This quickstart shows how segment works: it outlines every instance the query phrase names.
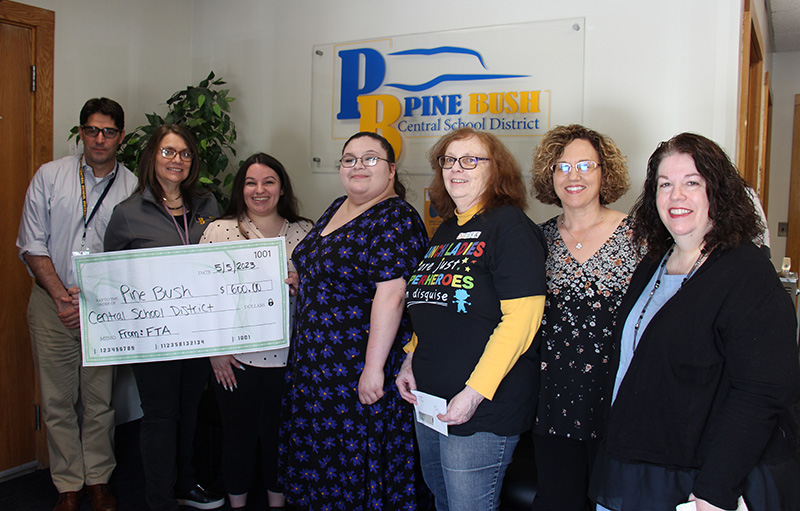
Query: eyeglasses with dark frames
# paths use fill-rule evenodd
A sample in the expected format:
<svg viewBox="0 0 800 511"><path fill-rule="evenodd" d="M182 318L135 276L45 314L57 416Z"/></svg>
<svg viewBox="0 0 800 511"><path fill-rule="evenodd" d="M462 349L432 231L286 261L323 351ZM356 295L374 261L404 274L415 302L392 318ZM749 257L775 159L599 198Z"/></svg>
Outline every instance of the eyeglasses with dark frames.
<svg viewBox="0 0 800 511"><path fill-rule="evenodd" d="M442 169L452 169L457 160L462 169L467 170L475 169L481 161L490 161L490 158L471 156L454 157L450 156L441 156L437 159L439 164Z"/></svg>
<svg viewBox="0 0 800 511"><path fill-rule="evenodd" d="M121 130L114 128L109 127L103 128L87 125L82 125L81 128L86 136L92 138L96 138L101 131L102 131L104 138L113 138L117 136Z"/></svg>

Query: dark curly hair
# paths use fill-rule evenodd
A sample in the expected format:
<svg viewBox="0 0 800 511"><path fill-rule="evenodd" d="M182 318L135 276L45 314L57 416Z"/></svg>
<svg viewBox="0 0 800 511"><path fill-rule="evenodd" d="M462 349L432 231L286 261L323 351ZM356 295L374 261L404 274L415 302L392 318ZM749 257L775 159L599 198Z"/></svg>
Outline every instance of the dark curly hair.
<svg viewBox="0 0 800 511"><path fill-rule="evenodd" d="M443 220L453 217L456 206L445 187L442 169L439 164L438 158L444 155L449 143L474 137L478 139L486 150L489 160L488 167L492 171L488 173L485 190L479 200L486 211L502 205L511 205L525 210L527 206L527 201L524 181L519 164L511 153L497 137L489 133L475 130L469 127L463 127L449 133L440 138L428 153L428 159L434 174L431 185L430 196L433 207Z"/></svg>
<svg viewBox="0 0 800 511"><path fill-rule="evenodd" d="M648 161L646 178L642 192L632 209L634 241L640 244L645 243L652 258L660 259L674 242L672 237L660 218L656 202L659 166L666 157L677 154L685 154L693 158L696 169L706 182L706 192L709 203L709 216L712 226L704 238L704 251L708 253L717 248L728 250L753 239L764 227L756 211L754 204L747 191L747 185L725 152L713 141L700 135L691 133L682 133L665 142L661 142Z"/></svg>
<svg viewBox="0 0 800 511"><path fill-rule="evenodd" d="M613 203L626 193L630 186L626 158L619 149L611 138L578 124L574 124L566 126L557 126L546 133L540 143L534 155L534 161L531 169L532 179L532 192L538 200L545 204L563 206L554 189L552 165L556 163L562 157L565 147L571 142L578 139L589 141L597 152L600 158L601 173L600 204L605 205Z"/></svg>
<svg viewBox="0 0 800 511"><path fill-rule="evenodd" d="M310 220L300 215L298 201L294 193L290 178L284 166L275 158L267 154L259 152L248 157L241 165L234 178L232 185L230 201L222 218L230 218L241 219L246 211L244 196L244 189L247 172L252 164L262 164L272 169L278 176L281 189L284 193L278 198L277 209L277 214L290 222L297 222L303 220Z"/></svg>

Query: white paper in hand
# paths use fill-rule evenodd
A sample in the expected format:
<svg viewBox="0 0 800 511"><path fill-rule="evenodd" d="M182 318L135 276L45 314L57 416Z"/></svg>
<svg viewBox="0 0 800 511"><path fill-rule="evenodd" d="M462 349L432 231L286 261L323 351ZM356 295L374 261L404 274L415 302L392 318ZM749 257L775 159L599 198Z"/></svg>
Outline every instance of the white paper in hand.
<svg viewBox="0 0 800 511"><path fill-rule="evenodd" d="M410 391L417 397L417 404L414 405L415 415L417 422L434 430L448 437L448 425L437 418L438 414L446 414L447 408L447 404L445 399L415 390Z"/></svg>
<svg viewBox="0 0 800 511"><path fill-rule="evenodd" d="M696 502L692 501L680 504L676 507L676 511L696 511ZM738 505L736 511L749 511L742 497L740 496L738 500Z"/></svg>

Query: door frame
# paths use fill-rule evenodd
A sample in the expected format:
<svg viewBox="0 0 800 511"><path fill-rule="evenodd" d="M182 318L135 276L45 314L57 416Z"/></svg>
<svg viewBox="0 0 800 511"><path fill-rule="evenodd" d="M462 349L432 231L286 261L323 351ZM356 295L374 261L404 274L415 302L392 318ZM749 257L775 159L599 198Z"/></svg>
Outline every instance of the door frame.
<svg viewBox="0 0 800 511"><path fill-rule="evenodd" d="M800 267L800 94L796 94L794 101L793 130L792 139L789 206L788 216L789 220L788 225L788 232L786 246L786 256L791 258L792 267L791 271L797 272Z"/></svg>
<svg viewBox="0 0 800 511"><path fill-rule="evenodd" d="M40 166L53 159L53 119L54 48L55 12L7 0L0 0L0 18L3 22L31 29L33 36L33 58L36 69L36 88L33 99L33 116L30 136L33 143L30 163L27 171L30 179ZM41 468L50 465L45 434L43 426L36 433L35 458ZM32 373L30 382L20 382L20 385L29 384L35 386L36 405L40 403L38 379ZM26 331L12 334L29 343L29 333ZM4 472L10 473L13 469Z"/></svg>
<svg viewBox="0 0 800 511"><path fill-rule="evenodd" d="M739 111L737 151L737 166L740 173L752 188L762 197L763 176L760 172L761 154L768 149L762 146L763 111L764 77L764 45L755 10L751 7L751 0L744 0L742 22L741 43L740 81Z"/></svg>

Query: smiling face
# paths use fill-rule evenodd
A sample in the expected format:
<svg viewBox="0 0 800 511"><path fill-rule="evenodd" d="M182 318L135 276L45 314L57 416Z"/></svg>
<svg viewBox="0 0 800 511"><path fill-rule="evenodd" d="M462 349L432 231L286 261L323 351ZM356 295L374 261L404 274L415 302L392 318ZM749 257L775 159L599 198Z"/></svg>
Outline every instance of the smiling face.
<svg viewBox="0 0 800 511"><path fill-rule="evenodd" d="M658 166L656 203L660 218L667 229L676 241L680 238L691 239L699 244L713 225L709 217L709 203L706 182L697 169L694 160L690 155L682 153L675 153L664 158Z"/></svg>
<svg viewBox="0 0 800 511"><path fill-rule="evenodd" d="M169 159L163 156L160 150L155 151L155 175L157 180L165 192L173 193L188 176L191 165L191 161L185 162L180 158L179 154L190 149L182 137L174 133L167 133L161 140L159 144L160 148L176 150L176 155ZM167 199L175 198L171 196Z"/></svg>
<svg viewBox="0 0 800 511"><path fill-rule="evenodd" d="M279 175L270 167L260 163L254 163L248 167L244 183L243 195L247 213L250 218L270 216L276 212L277 207L280 196L284 194Z"/></svg>
<svg viewBox="0 0 800 511"><path fill-rule="evenodd" d="M120 130L115 137L106 138L101 130L94 139L84 134L81 127L81 139L84 144L84 154L87 164L94 168L101 167L115 161L117 150L124 135L124 130ZM105 128L111 128L118 129L114 121L110 116L98 113L93 113L87 120L86 125L102 129Z"/></svg>
<svg viewBox="0 0 800 511"><path fill-rule="evenodd" d="M565 175L562 171L556 170L553 175L553 184L556 195L561 201L563 209L579 209L595 203L600 204L600 192L602 181L602 170L600 166L600 157L592 143L584 139L575 139L566 145L562 155L558 162L564 162L573 165L569 173ZM599 165L584 174L575 169L575 164L583 161L593 161Z"/></svg>
<svg viewBox="0 0 800 511"><path fill-rule="evenodd" d="M492 162L487 160L480 160L475 169L465 170L457 160L451 169L442 169L444 185L448 193L455 204L459 213L465 212L479 203L482 195L486 188L492 169ZM457 159L466 156L473 156L481 158L488 158L488 152L477 137L470 137L465 139L455 140L448 145L443 156L449 156Z"/></svg>
<svg viewBox="0 0 800 511"><path fill-rule="evenodd" d="M388 156L378 141L369 137L363 136L352 140L345 146L342 157L352 157L359 158L354 167L350 168L340 167L340 178L349 198L356 203L362 203L393 194L395 174L395 164L385 161ZM365 167L361 158L366 156L376 156L380 158L374 167Z"/></svg>

